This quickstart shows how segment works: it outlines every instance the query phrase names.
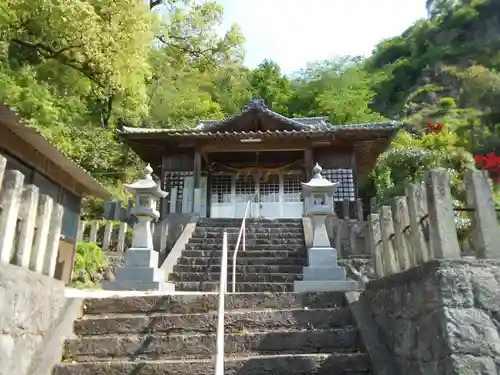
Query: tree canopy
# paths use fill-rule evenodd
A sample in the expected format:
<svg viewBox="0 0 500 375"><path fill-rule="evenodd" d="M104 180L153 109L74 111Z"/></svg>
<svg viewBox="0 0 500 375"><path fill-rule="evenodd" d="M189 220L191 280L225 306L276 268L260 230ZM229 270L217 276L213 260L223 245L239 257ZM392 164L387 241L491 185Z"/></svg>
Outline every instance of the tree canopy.
<svg viewBox="0 0 500 375"><path fill-rule="evenodd" d="M214 1L198 2L187 0L4 0L0 5L0 99L16 108L24 117L84 167L118 194L122 183L132 177L139 162L133 155L127 155L114 134L120 119L155 127L191 127L200 119L221 119L239 111L253 96L263 99L270 108L286 116L327 116L333 124L362 123L388 118L400 120L409 132L402 131L389 151L382 155L366 187L366 193L386 197L401 190L402 183L420 178L422 170L430 166L443 166L461 173L464 167L471 164L471 153L499 152L500 148L500 108L496 105L500 96L500 54L498 50L498 0L427 0L429 18L417 22L400 35L380 42L368 58L344 56L327 61L313 62L292 75L286 75L275 61L266 60L253 70L244 66L244 36L236 24L221 34L223 8ZM446 130L441 134L425 134L429 122L446 123Z"/></svg>

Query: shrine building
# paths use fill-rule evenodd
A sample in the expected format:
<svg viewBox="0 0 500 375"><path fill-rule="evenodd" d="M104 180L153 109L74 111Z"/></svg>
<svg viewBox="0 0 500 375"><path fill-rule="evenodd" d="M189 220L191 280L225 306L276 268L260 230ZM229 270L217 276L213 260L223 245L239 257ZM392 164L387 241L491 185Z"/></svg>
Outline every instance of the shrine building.
<svg viewBox="0 0 500 375"><path fill-rule="evenodd" d="M268 109L262 100L252 100L241 112L223 120L203 120L193 129L163 129L124 127L119 131L120 138L154 169L155 174L161 178L162 188L169 193L168 213L199 213L201 217L224 218L240 218L244 216L247 204L251 198L249 217L260 218L301 218L304 210L300 184L309 180L314 164L318 162L323 169L323 176L332 181L340 183L334 198L336 202L357 201L359 186L373 168L379 154L386 150L398 130L394 122L347 125L330 125L325 117L288 118Z"/></svg>

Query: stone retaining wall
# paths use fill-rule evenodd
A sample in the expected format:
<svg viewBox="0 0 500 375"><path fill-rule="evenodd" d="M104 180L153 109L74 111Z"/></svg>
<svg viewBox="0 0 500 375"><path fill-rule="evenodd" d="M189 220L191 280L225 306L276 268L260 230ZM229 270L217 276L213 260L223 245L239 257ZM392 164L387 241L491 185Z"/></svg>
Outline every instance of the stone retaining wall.
<svg viewBox="0 0 500 375"><path fill-rule="evenodd" d="M369 283L361 298L370 308L375 321L400 368L400 374L409 375L500 375L500 261L433 261L407 271L389 276Z"/></svg>
<svg viewBox="0 0 500 375"><path fill-rule="evenodd" d="M0 375L50 375L54 365L60 361L64 338L72 334L73 323L81 311L82 299L67 299L64 295L65 286L63 282L17 266L1 264L0 269Z"/></svg>

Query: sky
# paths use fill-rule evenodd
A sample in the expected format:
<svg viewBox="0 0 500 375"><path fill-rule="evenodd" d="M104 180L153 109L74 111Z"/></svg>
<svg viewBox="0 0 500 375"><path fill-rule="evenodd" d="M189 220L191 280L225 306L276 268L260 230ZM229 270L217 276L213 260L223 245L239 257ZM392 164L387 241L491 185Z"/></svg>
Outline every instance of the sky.
<svg viewBox="0 0 500 375"><path fill-rule="evenodd" d="M218 0L225 8L224 23L221 30L227 30L231 24L236 23L240 26L246 38L246 66L255 67L265 59L275 60L288 75L306 66L308 62L327 59L344 55L369 55L377 43L386 38L400 34L417 20L426 17L425 0Z"/></svg>

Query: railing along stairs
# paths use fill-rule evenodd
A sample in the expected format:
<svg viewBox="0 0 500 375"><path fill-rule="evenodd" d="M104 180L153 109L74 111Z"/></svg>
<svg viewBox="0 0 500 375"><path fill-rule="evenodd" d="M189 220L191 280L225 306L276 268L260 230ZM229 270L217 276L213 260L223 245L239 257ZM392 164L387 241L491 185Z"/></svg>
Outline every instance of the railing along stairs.
<svg viewBox="0 0 500 375"><path fill-rule="evenodd" d="M221 266L219 293L218 320L217 323L216 356L215 375L224 375L224 337L225 329L224 325L225 309L225 295L227 292L227 282L228 242L228 237L227 232L223 232L223 240ZM240 244L242 244L242 249L244 253L246 250L246 220L248 216L252 202L257 195L257 192L248 200L235 248L233 256L232 292L232 293L236 293L236 266L237 256Z"/></svg>
<svg viewBox="0 0 500 375"><path fill-rule="evenodd" d="M238 236L233 255L232 266L233 264L232 277L232 293L236 293L236 269L237 257L240 244L241 242L242 246L242 251L245 252L246 250L246 220L250 211L251 204L257 195L257 191L248 201L246 207L244 215Z"/></svg>

